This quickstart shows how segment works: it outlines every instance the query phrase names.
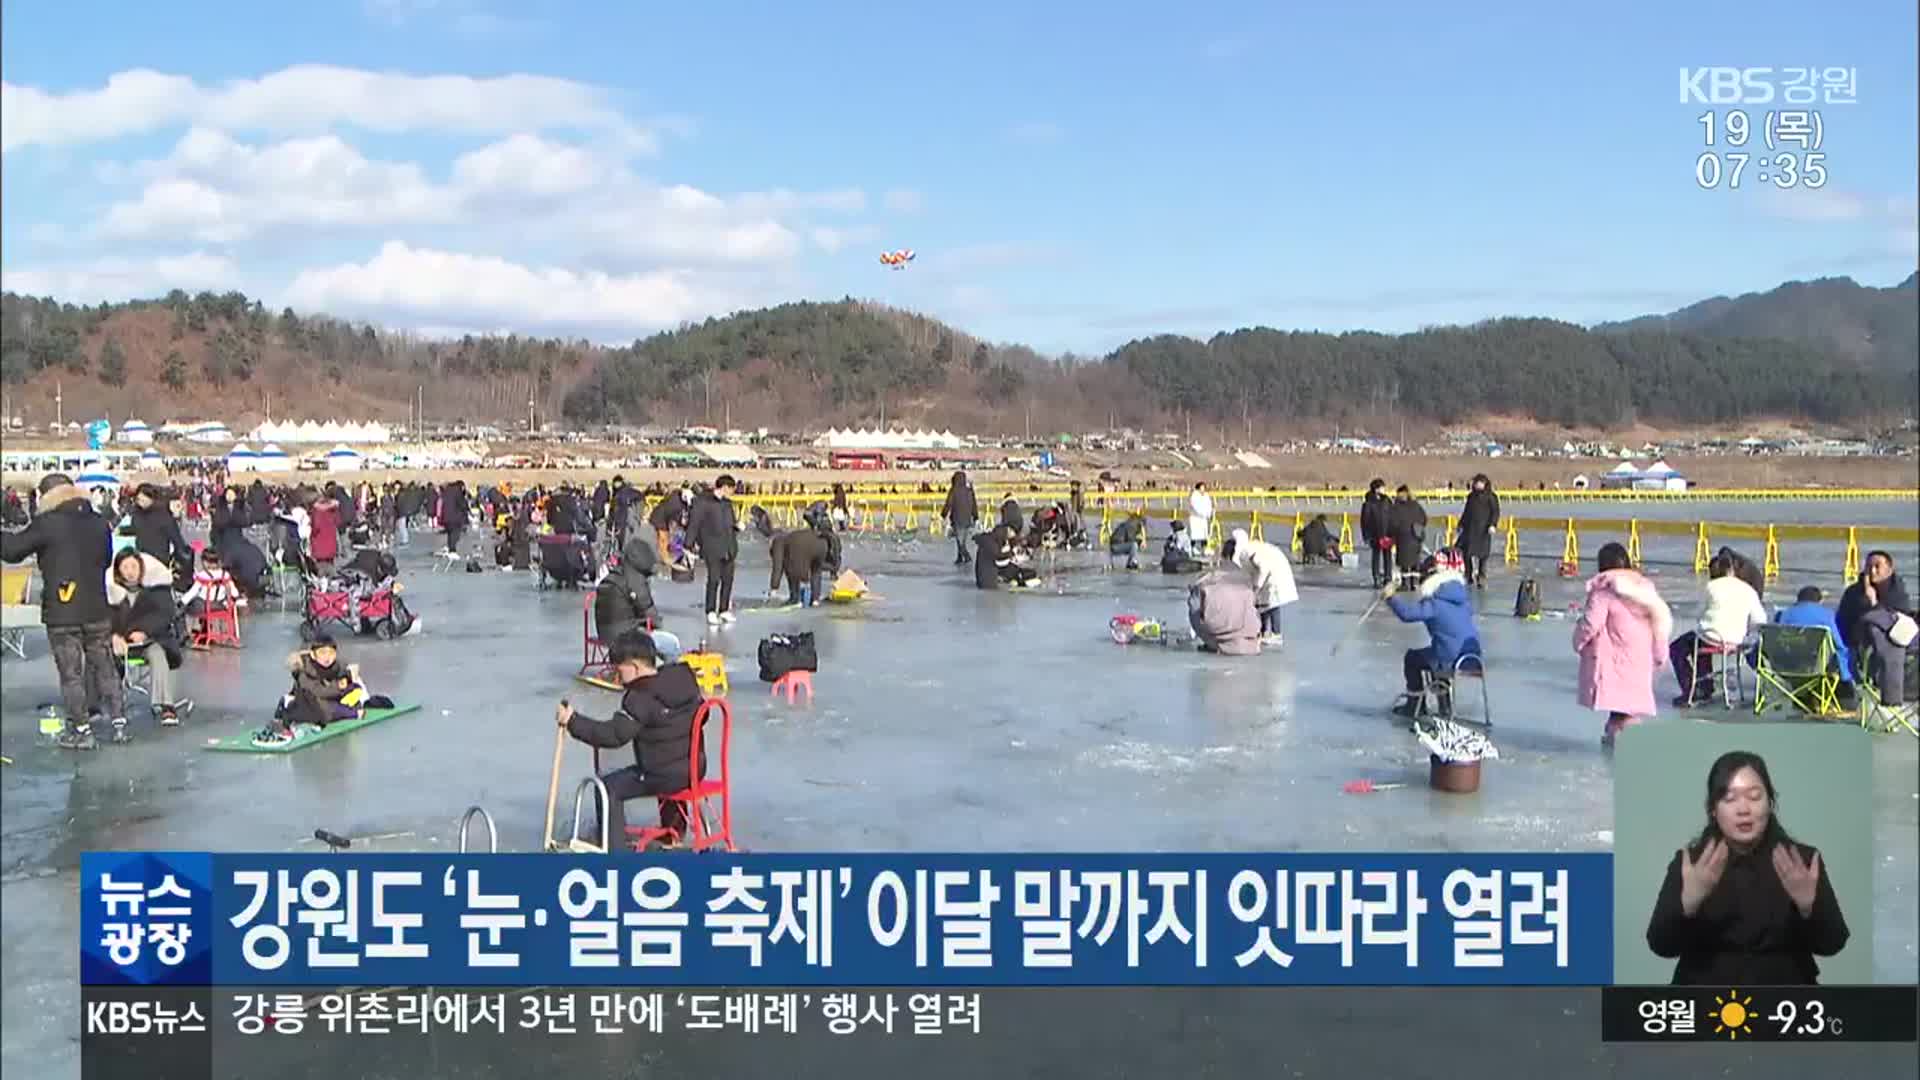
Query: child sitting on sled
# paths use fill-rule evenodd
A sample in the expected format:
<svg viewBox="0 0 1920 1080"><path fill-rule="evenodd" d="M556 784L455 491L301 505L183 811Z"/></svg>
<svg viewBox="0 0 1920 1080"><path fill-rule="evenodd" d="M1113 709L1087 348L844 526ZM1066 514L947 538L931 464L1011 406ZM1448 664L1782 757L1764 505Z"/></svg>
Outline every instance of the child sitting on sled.
<svg viewBox="0 0 1920 1080"><path fill-rule="evenodd" d="M369 694L356 664L343 664L335 641L329 634L317 634L306 649L291 654L286 662L294 684L277 705L273 724L254 737L255 746L279 746L307 733L320 730L338 721L362 718L367 708L389 708L392 703L386 698Z"/></svg>

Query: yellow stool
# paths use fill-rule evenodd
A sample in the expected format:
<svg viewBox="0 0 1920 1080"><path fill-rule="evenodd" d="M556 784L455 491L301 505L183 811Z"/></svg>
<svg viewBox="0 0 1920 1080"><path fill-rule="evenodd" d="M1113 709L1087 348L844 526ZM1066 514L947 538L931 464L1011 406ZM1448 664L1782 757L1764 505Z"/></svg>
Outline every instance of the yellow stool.
<svg viewBox="0 0 1920 1080"><path fill-rule="evenodd" d="M711 652L694 652L684 654L681 658L693 671L703 694L709 697L723 697L728 695L730 689L723 655Z"/></svg>

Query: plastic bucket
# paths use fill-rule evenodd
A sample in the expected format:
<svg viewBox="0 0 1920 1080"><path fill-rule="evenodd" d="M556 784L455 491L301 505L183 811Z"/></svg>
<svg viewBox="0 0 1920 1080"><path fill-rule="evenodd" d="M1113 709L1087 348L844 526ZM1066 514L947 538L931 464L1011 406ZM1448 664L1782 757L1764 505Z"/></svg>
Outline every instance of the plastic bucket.
<svg viewBox="0 0 1920 1080"><path fill-rule="evenodd" d="M1462 794L1478 792L1481 780L1481 762L1477 760L1469 762L1446 762L1431 754L1430 784L1433 789L1448 793Z"/></svg>

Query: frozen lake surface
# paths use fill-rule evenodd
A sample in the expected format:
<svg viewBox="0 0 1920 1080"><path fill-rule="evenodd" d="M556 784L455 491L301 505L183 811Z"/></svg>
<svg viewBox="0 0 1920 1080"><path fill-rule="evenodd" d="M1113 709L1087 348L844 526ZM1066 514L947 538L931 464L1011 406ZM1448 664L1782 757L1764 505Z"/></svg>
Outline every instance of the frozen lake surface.
<svg viewBox="0 0 1920 1080"><path fill-rule="evenodd" d="M1598 744L1602 718L1575 705L1567 610L1580 584L1554 579L1546 546L1532 542L1549 617L1532 623L1510 617L1517 570L1496 565L1482 619L1500 758L1475 796L1445 796L1426 788L1426 755L1386 712L1400 688L1401 652L1425 637L1378 612L1336 655L1331 650L1373 598L1362 571L1300 570L1302 602L1286 610L1286 646L1253 659L1112 644L1105 625L1115 613L1155 615L1184 628L1185 579L1109 570L1103 553L1063 554L1047 587L1027 593L978 592L945 541L850 540L849 560L880 597L862 606L781 613L750 611L711 640L728 655L736 720L733 753L736 837L750 850L1141 851L1596 851L1612 844L1611 758ZM182 679L199 708L179 730L160 732L139 717L137 742L80 756L55 750L35 733L36 708L58 696L43 637L5 664L0 749L15 762L4 770L5 1070L23 1075L74 1075L75 874L83 849L316 850L315 827L351 836L371 850L453 850L458 817L472 803L493 813L504 850L538 849L557 699L570 696L586 712L609 712L614 695L576 683L584 592L537 591L531 574L429 574L431 536L400 552L409 602L427 623L412 639L345 643L373 689L424 709L287 757L204 753L204 738L259 728L282 689L298 616L268 612L248 620L243 651L191 655ZM1916 740L1875 740L1876 977L1911 982L1916 972ZM814 630L822 657L815 704L786 705L755 679L755 645L767 632ZM1651 517L1912 523L1910 506L1580 507L1589 516ZM1698 610L1690 542L1649 536L1646 551L1682 625ZM702 637L699 584L656 586L666 625L690 644ZM1779 589L1838 584L1839 548L1791 558ZM765 603L766 546L747 537L737 593L743 605ZM589 751L570 743L562 797L589 768ZM1361 779L1412 786L1360 797L1341 793L1342 784ZM1515 504L1508 512L1545 517L1550 508ZM1582 537L1588 565L1601 537ZM1896 553L1912 579L1914 552ZM1655 723L1700 723L1668 713Z"/></svg>

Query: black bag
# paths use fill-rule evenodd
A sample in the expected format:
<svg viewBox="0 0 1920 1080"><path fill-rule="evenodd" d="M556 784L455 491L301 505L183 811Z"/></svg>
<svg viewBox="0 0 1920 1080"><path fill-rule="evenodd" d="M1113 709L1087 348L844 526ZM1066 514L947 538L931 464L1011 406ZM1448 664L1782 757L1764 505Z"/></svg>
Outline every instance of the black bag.
<svg viewBox="0 0 1920 1080"><path fill-rule="evenodd" d="M670 567L670 577L672 582L680 584L692 583L695 579L695 574L691 565L680 563L672 563Z"/></svg>
<svg viewBox="0 0 1920 1080"><path fill-rule="evenodd" d="M792 635L772 635L762 640L758 646L759 675L760 681L772 683L794 670L816 672L818 660L813 633L806 632Z"/></svg>
<svg viewBox="0 0 1920 1080"><path fill-rule="evenodd" d="M1520 582L1517 593L1514 612L1515 618L1536 619L1541 617L1542 608L1538 582L1529 576Z"/></svg>

